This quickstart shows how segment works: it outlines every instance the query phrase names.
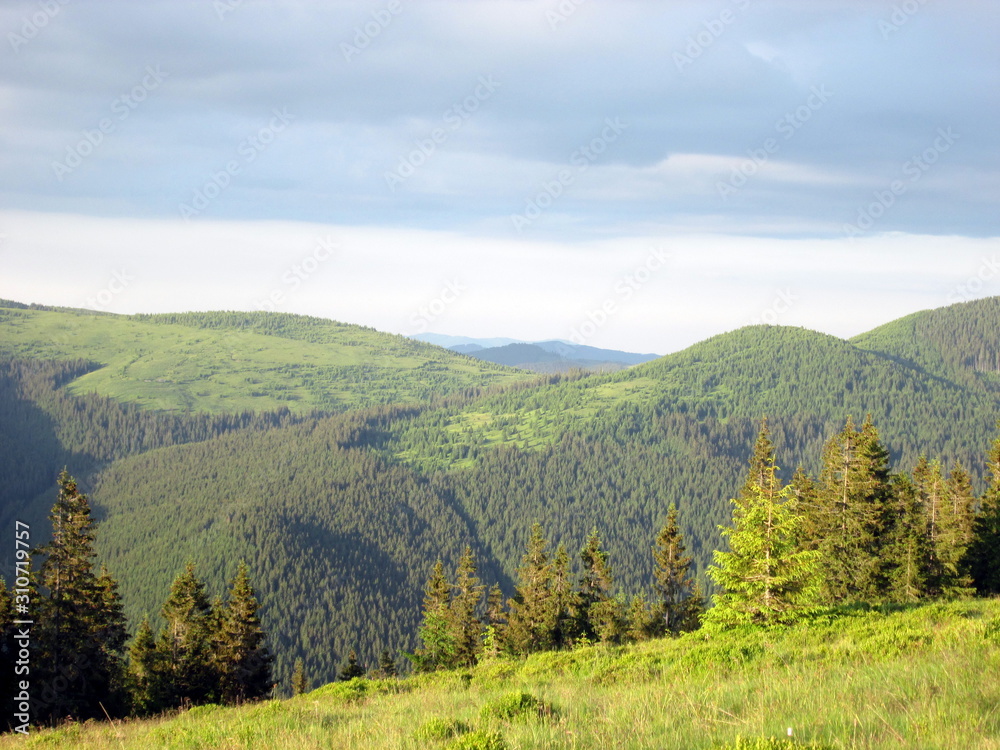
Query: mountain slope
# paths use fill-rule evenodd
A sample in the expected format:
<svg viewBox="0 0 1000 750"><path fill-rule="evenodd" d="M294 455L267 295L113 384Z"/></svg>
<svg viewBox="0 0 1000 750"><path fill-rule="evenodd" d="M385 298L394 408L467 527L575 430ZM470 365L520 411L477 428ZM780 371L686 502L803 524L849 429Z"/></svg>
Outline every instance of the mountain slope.
<svg viewBox="0 0 1000 750"><path fill-rule="evenodd" d="M527 750L584 750L614 748L677 750L827 750L845 748L926 750L931 747L988 750L1000 744L1000 683L985 677L1000 667L997 632L1000 624L1000 603L991 599L877 611L838 611L795 626L711 634L700 632L618 648L591 646L558 653L539 653L522 660L490 659L471 669L389 680L360 680L326 685L294 698L233 707L204 706L154 719L129 721L112 726L98 722L39 730L31 743L70 750L124 750L251 747L286 748L520 748ZM0 748L22 748L25 738L10 734L0 738ZM533 698L549 710L529 710ZM465 735L447 743L450 733Z"/></svg>
<svg viewBox="0 0 1000 750"><path fill-rule="evenodd" d="M361 423L353 418L328 418L264 432L230 434L198 443L159 449L116 462L98 474L92 491L100 518L98 549L101 561L119 577L129 619L134 624L146 613L156 619L171 582L187 561L193 561L213 592L219 593L241 559L248 561L263 605L262 618L275 646L277 675L288 679L295 657L306 655L310 673L330 680L351 647L371 663L382 649L413 649L424 582L435 560L442 559L453 567L466 543L477 550L483 577L506 582L493 558L481 549L473 527L446 492L402 467L387 466L370 452L351 447Z"/></svg>
<svg viewBox="0 0 1000 750"><path fill-rule="evenodd" d="M972 388L978 388L995 393L1000 391L1000 296L915 313L884 325L852 339L852 343L862 348L882 353L935 376L951 380Z"/></svg>
<svg viewBox="0 0 1000 750"><path fill-rule="evenodd" d="M463 455L456 465L463 466L490 446L507 445L540 450L570 433L597 439L658 445L672 440L656 427L658 415L675 414L699 422L755 421L767 414L779 425L788 419L798 425L784 447L792 452L791 460L809 463L825 437L839 429L847 415L872 413L898 458L910 463L921 451L969 462L972 452L979 452L994 432L1000 401L994 394L934 375L890 356L861 349L842 339L802 329L757 326L719 335L683 351L615 374L588 377L484 398L400 428L395 442L398 458L420 465L443 467L439 445L451 446L450 456ZM419 446L431 446L435 453L422 452Z"/></svg>
<svg viewBox="0 0 1000 750"><path fill-rule="evenodd" d="M976 336L950 340L945 334L904 336L909 318L851 342L803 329L757 326L723 334L677 353L612 374L530 377L428 346L426 357L417 356L425 345L348 326L292 316L215 314L123 318L48 311L5 310L0 351L61 357L81 350L111 365L29 362L0 369L0 442L13 449L5 468L15 476L19 464L66 462L74 472L98 472L86 483L106 520L99 536L101 558L122 581L130 615L156 610L172 577L189 556L201 564L216 592L241 555L263 576L262 597L275 637L293 658L298 649L308 650L317 674L329 675L351 646L365 653L412 644L422 582L437 556L453 562L462 543L471 543L480 556L482 577L509 586L533 520L574 554L592 527L600 528L622 594L648 589L651 544L670 504L676 504L698 570L703 570L731 511L727 500L738 490L761 415L768 415L785 477L800 463L815 471L824 441L841 428L847 416L871 413L899 468L909 469L919 454L961 460L977 475L1000 413L1000 395L990 388L988 366L1000 317L995 301L982 301L961 313L977 321ZM203 346L227 346L214 372L181 383L195 399L206 382L231 388L222 404L270 402L249 392L246 378L266 379L269 388L296 387L293 375L258 358L314 356L330 376L352 356L377 362L368 379L327 380L343 390L337 408L425 394L453 396L405 408L383 406L321 419L286 412L249 418L157 412L94 395L72 396L62 386L125 367L124 375L107 380L109 390L125 396L135 381L128 359L168 372L172 354L186 353L184 363L212 363ZM78 334L68 342L44 337L75 323ZM476 396L471 387L506 383L504 390ZM52 498L38 497L32 506L40 515ZM312 598L322 615L309 614ZM26 487L39 479L22 475Z"/></svg>
<svg viewBox="0 0 1000 750"><path fill-rule="evenodd" d="M273 313L205 313L121 316L75 311L21 309L0 306L0 357L43 359L85 358L101 365L67 385L71 394L96 393L159 411L229 413L248 410L263 411L285 407L302 414L313 410L340 411L380 404L423 401L470 389L525 380L529 375L471 359L431 345L353 325L303 316Z"/></svg>

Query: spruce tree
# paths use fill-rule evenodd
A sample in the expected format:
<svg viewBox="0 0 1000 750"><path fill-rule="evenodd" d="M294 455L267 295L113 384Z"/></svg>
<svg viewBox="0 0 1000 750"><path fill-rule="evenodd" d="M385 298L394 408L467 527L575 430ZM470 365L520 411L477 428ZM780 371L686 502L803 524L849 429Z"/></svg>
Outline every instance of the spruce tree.
<svg viewBox="0 0 1000 750"><path fill-rule="evenodd" d="M685 554L686 550L678 520L677 507L670 505L665 523L656 538L656 545L653 549L655 588L659 596L656 611L657 633L675 635L695 628L704 608L704 603L699 596L695 596L695 581L690 572L692 561L691 556ZM766 465L773 466L773 455L759 474L767 482L770 475ZM754 500L752 495L743 493L739 502L748 502Z"/></svg>
<svg viewBox="0 0 1000 750"><path fill-rule="evenodd" d="M447 618L450 632L450 640L454 645L454 651L448 666L474 666L482 647L482 623L477 614L482 600L485 587L481 584L476 574L476 563L471 548L467 546L464 550L456 571L456 580Z"/></svg>
<svg viewBox="0 0 1000 750"><path fill-rule="evenodd" d="M578 637L578 618L579 606L578 595L573 586L570 575L570 556L564 545L560 544L552 561L552 575L550 587L552 606L554 610L554 623L550 639L553 648L560 649L572 643Z"/></svg>
<svg viewBox="0 0 1000 750"><path fill-rule="evenodd" d="M936 553L943 574L941 584L941 595L950 598L970 596L974 591L973 583L963 563L972 540L973 533L975 497L970 476L959 461L955 461L947 479L945 489L946 499L941 520Z"/></svg>
<svg viewBox="0 0 1000 750"><path fill-rule="evenodd" d="M271 668L273 659L266 643L266 636L262 628L258 613L259 607L246 564L241 562L231 585L227 601L219 610L219 625L213 639L214 643L213 654L219 679L220 698L223 703L242 703L263 698L272 690Z"/></svg>
<svg viewBox="0 0 1000 750"><path fill-rule="evenodd" d="M775 450L771 437L767 418L765 415L761 420L757 438L749 462L749 467L744 484L737 498L738 502L750 501L754 499L754 493L761 488L767 488L771 486L769 475L773 471Z"/></svg>
<svg viewBox="0 0 1000 750"><path fill-rule="evenodd" d="M644 641L662 632L662 622L657 612L651 610L646 600L642 595L635 594L630 603L625 618L627 623L624 636L627 641L636 642Z"/></svg>
<svg viewBox="0 0 1000 750"><path fill-rule="evenodd" d="M338 680L343 681L348 681L357 678L365 677L366 672L365 668L358 663L358 658L355 650L351 648L348 654L347 660L341 667L338 673Z"/></svg>
<svg viewBox="0 0 1000 750"><path fill-rule="evenodd" d="M161 611L166 623L158 638L157 649L162 656L164 682L163 691L167 707L213 702L219 699L219 676L212 657L212 646L218 618L207 598L203 583L196 577L193 563L188 563L184 571L173 582L169 595Z"/></svg>
<svg viewBox="0 0 1000 750"><path fill-rule="evenodd" d="M38 685L51 686L32 695L35 715L42 720L72 717L80 720L103 717L105 712L121 714L125 709L123 658L126 628L116 584L105 572L100 578L93 571L95 531L88 497L79 491L76 481L64 470L58 478L59 493L49 517L53 530L51 542L36 551L46 556L40 568L39 582L42 594L38 604L36 635L37 660L32 669Z"/></svg>
<svg viewBox="0 0 1000 750"><path fill-rule="evenodd" d="M883 599L888 586L889 572L881 551L891 512L888 463L888 453L881 443L876 430L869 417L859 430L849 417L844 429L827 443L823 455L823 467L815 505L804 510L804 528L808 530L803 547L820 551L824 566L823 601L830 603L853 601L875 602Z"/></svg>
<svg viewBox="0 0 1000 750"><path fill-rule="evenodd" d="M379 676L384 679L394 678L399 674L394 660L388 649L383 649L379 658Z"/></svg>
<svg viewBox="0 0 1000 750"><path fill-rule="evenodd" d="M965 556L962 569L968 573L978 594L988 596L1000 594L1000 437L993 441L987 456L987 486L979 502L979 510L974 519L970 544Z"/></svg>
<svg viewBox="0 0 1000 750"><path fill-rule="evenodd" d="M598 531L595 527L590 533L580 553L583 572L579 584L579 592L577 604L577 630L579 635L590 640L607 640L614 637L613 612L607 603L612 599L611 595L613 579L606 553L602 548Z"/></svg>
<svg viewBox="0 0 1000 750"><path fill-rule="evenodd" d="M893 520L883 547L888 573L886 599L896 602L915 602L927 596L931 559L930 547L928 538L926 510L921 494L912 480L904 472L891 477L891 496L894 507L892 514Z"/></svg>
<svg viewBox="0 0 1000 750"><path fill-rule="evenodd" d="M156 639L148 617L144 617L129 648L129 671L132 688L133 711L140 715L149 715L164 709L168 703L168 697L165 693L165 679L161 653L157 648Z"/></svg>
<svg viewBox="0 0 1000 750"><path fill-rule="evenodd" d="M457 645L454 638L454 631L450 625L451 589L445 576L442 562L438 560L434 566L425 588L423 607L423 617L418 632L422 645L412 657L418 671L430 671L451 666L456 656Z"/></svg>
<svg viewBox="0 0 1000 750"><path fill-rule="evenodd" d="M715 606L705 615L705 624L720 627L755 624L770 625L792 622L810 609L816 602L819 557L817 552L799 549L797 543L799 517L791 511L788 487L775 491L775 483L767 488L756 488L746 497L734 500L733 525L721 531L729 541L730 552L714 552L715 563L707 573L724 592L714 597Z"/></svg>
<svg viewBox="0 0 1000 750"><path fill-rule="evenodd" d="M546 552L547 542L542 533L540 525L536 522L532 527L527 547L519 568L515 596L508 601L507 626L505 630L505 639L508 647L514 654L524 654L551 649L553 645L553 634L556 628L558 611L552 592L553 567Z"/></svg>
<svg viewBox="0 0 1000 750"><path fill-rule="evenodd" d="M308 681L305 672L303 658L297 657L294 664L291 682L292 695L296 696L307 692L309 688Z"/></svg>

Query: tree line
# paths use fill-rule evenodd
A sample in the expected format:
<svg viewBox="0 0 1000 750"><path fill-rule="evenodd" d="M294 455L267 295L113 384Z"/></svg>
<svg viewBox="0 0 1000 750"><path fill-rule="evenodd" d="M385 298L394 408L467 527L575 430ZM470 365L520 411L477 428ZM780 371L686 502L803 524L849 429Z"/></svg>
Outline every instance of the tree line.
<svg viewBox="0 0 1000 750"><path fill-rule="evenodd" d="M563 544L551 555L540 524L534 523L518 572L514 596L505 600L498 585L487 589L477 576L475 558L467 547L450 580L440 560L434 567L425 588L419 648L409 657L419 671L470 666L484 658L570 648L594 642L620 643L678 634L702 627L786 624L824 608L855 604L906 603L1000 593L1000 439L995 440L987 456L988 487L977 499L968 471L957 461L946 472L939 461L920 457L911 471L890 472L888 453L869 415L859 428L849 417L843 429L825 444L819 478L813 478L800 466L786 485L780 478L767 420L762 421L743 487L733 501L732 524L720 529L729 549L716 551L707 575L717 590L710 609L691 571L691 557L686 555L676 508L672 507L653 547L655 598L613 596L614 578L597 530L592 530L578 556L583 574L571 581L569 555Z"/></svg>
<svg viewBox="0 0 1000 750"><path fill-rule="evenodd" d="M13 589L0 578L0 677L7 706L19 695L28 695L30 724L52 724L69 718L80 720L146 715L177 707L211 702L232 704L258 699L272 692L271 657L258 615L259 607L246 564L241 564L225 599L208 600L191 564L176 578L161 611L166 624L156 635L145 618L127 650L128 630L116 581L106 569L94 570L95 525L88 497L78 490L77 482L64 470L58 478L59 494L51 510L52 538L47 544L33 551L26 565L20 568Z"/></svg>
<svg viewBox="0 0 1000 750"><path fill-rule="evenodd" d="M715 624L774 624L792 621L818 608L854 603L880 604L1000 594L1000 438L994 441L987 455L987 487L977 499L968 471L956 461L947 472L939 461L920 456L911 471L890 472L888 454L869 415L859 428L849 418L844 428L826 444L818 480L799 468L788 485L780 481L766 421L762 424L745 486L733 503L732 525L724 531L730 550L717 552L708 576L723 589L706 621Z"/></svg>
<svg viewBox="0 0 1000 750"><path fill-rule="evenodd" d="M686 552L676 509L672 506L653 546L655 598L650 602L641 594L628 599L614 595L615 580L597 528L591 531L578 555L581 574L574 580L569 552L561 543L553 553L539 523L534 524L518 570L514 596L505 598L498 584L488 588L478 579L474 554L467 546L450 581L440 560L436 563L426 585L419 636L422 645L408 657L418 671L471 666L484 657L519 656L541 651L564 649L595 643L624 643L677 634L697 628L706 602L692 571L692 559Z"/></svg>
<svg viewBox="0 0 1000 750"><path fill-rule="evenodd" d="M596 643L616 644L677 635L700 628L788 624L823 609L845 605L899 603L1000 593L1000 438L994 441L986 457L986 488L978 497L965 467L920 457L908 471L895 471L870 416L859 427L850 419L826 444L815 477L799 467L787 483L781 479L767 421L762 422L741 490L732 501L732 522L721 529L727 548L716 550L706 575L715 589L710 609L686 547L678 509L672 505L648 549L652 572L647 593L624 595L598 530L594 527L575 556L561 542L553 549L540 523L533 524L508 596L500 585L482 582L473 546L466 546L452 572L438 560L424 586L418 648L403 654L417 671L471 666L484 658L511 657ZM224 598L210 600L191 563L176 577L160 612L164 624L156 630L145 617L130 642L116 579L94 564L95 525L88 498L65 471L59 476L59 495L51 512L52 540L34 552L31 565L11 590L0 580L0 655L5 697L15 696L13 638L22 588L27 588L32 622L31 671L33 720L40 722L149 714L202 703L241 703L274 694L273 656L260 621L258 601L246 566L241 564ZM335 675L340 679L398 674L394 653L382 647L377 669L369 673L353 648ZM301 656L291 674L292 693L304 692L311 684Z"/></svg>

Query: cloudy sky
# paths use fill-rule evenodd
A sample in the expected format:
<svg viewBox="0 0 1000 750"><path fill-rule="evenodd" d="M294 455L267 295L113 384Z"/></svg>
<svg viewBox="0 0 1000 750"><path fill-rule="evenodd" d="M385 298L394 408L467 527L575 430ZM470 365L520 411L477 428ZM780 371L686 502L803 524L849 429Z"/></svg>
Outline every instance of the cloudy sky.
<svg viewBox="0 0 1000 750"><path fill-rule="evenodd" d="M0 297L121 312L267 308L330 317L394 332L571 339L591 345L663 353L754 321L801 325L846 337L909 312L1000 292L1000 44L1000 3L956 0L827 0L410 2L119 2L39 0L3 4L0 15Z"/></svg>

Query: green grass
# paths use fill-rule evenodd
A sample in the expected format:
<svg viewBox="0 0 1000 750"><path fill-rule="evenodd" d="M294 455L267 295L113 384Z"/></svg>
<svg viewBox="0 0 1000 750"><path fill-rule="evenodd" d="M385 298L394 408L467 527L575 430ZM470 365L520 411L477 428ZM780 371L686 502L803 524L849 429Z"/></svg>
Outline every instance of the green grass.
<svg viewBox="0 0 1000 750"><path fill-rule="evenodd" d="M682 638L617 648L594 646L570 652L540 654L523 661L492 661L465 672L440 673L396 681L359 681L327 686L296 698L236 708L203 707L156 720L75 726L36 732L27 740L8 736L0 739L0 747L133 748L387 748L601 748L731 748L735 750L776 750L780 748L999 748L1000 736L1000 601L975 601L886 610L855 609L786 629L691 634Z"/></svg>
<svg viewBox="0 0 1000 750"><path fill-rule="evenodd" d="M92 392L159 411L216 413L271 410L284 407L300 413L316 410L337 411L383 404L424 401L466 389L533 379L533 375L465 357L431 345L357 326L301 316L260 313L236 314L212 313L171 316L131 316L101 315L80 311L53 311L0 308L0 356L58 359L79 358L100 363L100 368L68 384L70 393Z"/></svg>

